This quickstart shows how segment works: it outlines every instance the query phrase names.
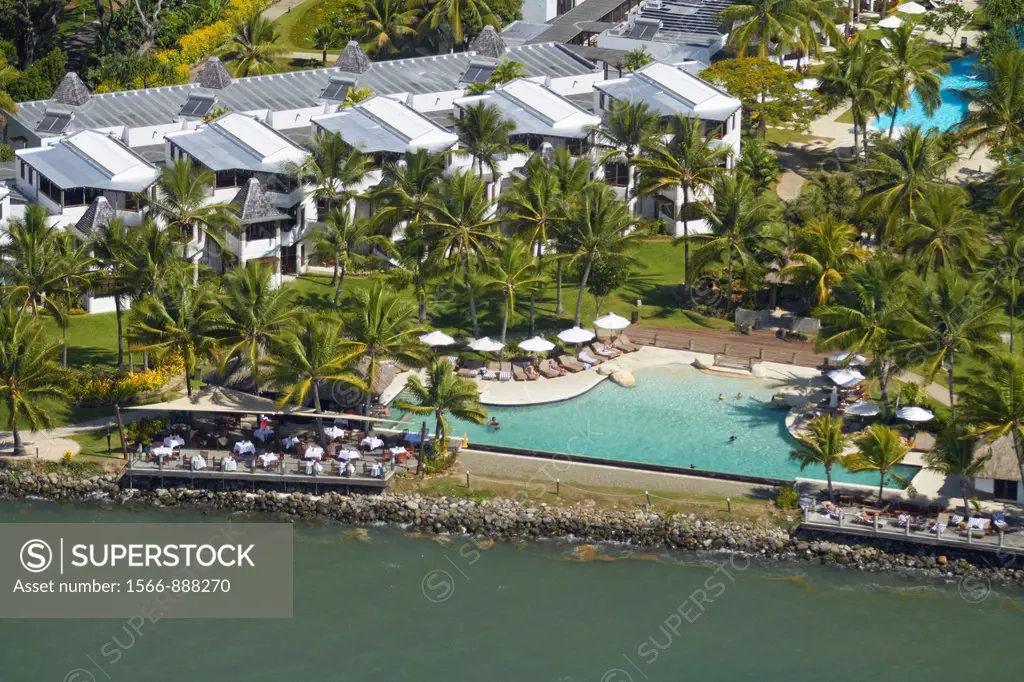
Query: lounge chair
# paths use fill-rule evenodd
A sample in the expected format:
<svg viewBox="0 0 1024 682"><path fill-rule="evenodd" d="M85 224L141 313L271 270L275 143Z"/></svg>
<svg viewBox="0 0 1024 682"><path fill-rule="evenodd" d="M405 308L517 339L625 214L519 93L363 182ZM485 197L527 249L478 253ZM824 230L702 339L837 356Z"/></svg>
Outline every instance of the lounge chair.
<svg viewBox="0 0 1024 682"><path fill-rule="evenodd" d="M586 368L583 364L571 356L567 355L560 355L557 361L567 370L576 373L585 370Z"/></svg>
<svg viewBox="0 0 1024 682"><path fill-rule="evenodd" d="M593 356L585 350L581 350L578 356L579 360L585 364L588 367L600 364L603 360L597 358Z"/></svg>
<svg viewBox="0 0 1024 682"><path fill-rule="evenodd" d="M620 335L614 340L613 345L615 348L624 352L631 353L639 350L641 346L632 343L626 335Z"/></svg>
<svg viewBox="0 0 1024 682"><path fill-rule="evenodd" d="M998 530L1002 531L1006 531L1008 527L1008 523L1006 521L1004 512L994 512L992 516L992 523Z"/></svg>
<svg viewBox="0 0 1024 682"><path fill-rule="evenodd" d="M512 375L515 381L527 381L527 376L524 368L518 365L514 364L512 366Z"/></svg>
<svg viewBox="0 0 1024 682"><path fill-rule="evenodd" d="M480 373L480 378L484 380L498 380L498 372L490 369L485 369Z"/></svg>
<svg viewBox="0 0 1024 682"><path fill-rule="evenodd" d="M556 369L551 366L551 361L543 361L538 368L538 372L543 376L549 379L558 378L564 374L564 369L560 368Z"/></svg>
<svg viewBox="0 0 1024 682"><path fill-rule="evenodd" d="M597 357L607 359L615 358L620 356L623 352L612 348L607 348L603 343L594 342L591 347Z"/></svg>
<svg viewBox="0 0 1024 682"><path fill-rule="evenodd" d="M461 368L455 372L458 376L466 378L477 378L480 374L480 370L478 369Z"/></svg>
<svg viewBox="0 0 1024 682"><path fill-rule="evenodd" d="M497 377L499 381L503 382L512 381L513 377L512 373L508 371L500 370Z"/></svg>

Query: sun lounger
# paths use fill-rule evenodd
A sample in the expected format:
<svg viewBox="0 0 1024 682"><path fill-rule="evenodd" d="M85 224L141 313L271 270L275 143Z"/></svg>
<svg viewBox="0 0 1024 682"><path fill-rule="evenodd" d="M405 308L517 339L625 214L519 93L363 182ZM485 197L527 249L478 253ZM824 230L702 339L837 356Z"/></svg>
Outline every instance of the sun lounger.
<svg viewBox="0 0 1024 682"><path fill-rule="evenodd" d="M558 359L559 363L567 370L573 372L579 372L585 370L586 368L583 364L571 356L567 355L561 355Z"/></svg>
<svg viewBox="0 0 1024 682"><path fill-rule="evenodd" d="M512 373L507 371L499 371L497 377L499 381L504 382L511 381L513 377Z"/></svg>
<svg viewBox="0 0 1024 682"><path fill-rule="evenodd" d="M626 335L619 335L613 342L613 346L617 349L629 353L640 350L640 346L632 343Z"/></svg>
<svg viewBox="0 0 1024 682"><path fill-rule="evenodd" d="M994 512L992 519L992 523L999 531L1004 531L1008 528L1008 524L1005 519L1005 516L1003 512Z"/></svg>
<svg viewBox="0 0 1024 682"><path fill-rule="evenodd" d="M558 378L564 374L564 370L559 369L555 369L550 366L548 360L540 364L538 371L541 375L549 379Z"/></svg>
<svg viewBox="0 0 1024 682"><path fill-rule="evenodd" d="M603 344L595 342L591 346L592 349L597 357L602 358L615 358L620 356L623 352L612 348L613 349L606 348Z"/></svg>
<svg viewBox="0 0 1024 682"><path fill-rule="evenodd" d="M527 381L527 376L524 368L518 365L512 364L512 375L515 381Z"/></svg>
<svg viewBox="0 0 1024 682"><path fill-rule="evenodd" d="M488 369L481 372L480 378L484 380L498 380L498 372Z"/></svg>
<svg viewBox="0 0 1024 682"><path fill-rule="evenodd" d="M600 364L604 360L599 358L592 355L585 350L581 350L578 356L579 360L585 364L590 365L595 365Z"/></svg>
<svg viewBox="0 0 1024 682"><path fill-rule="evenodd" d="M457 370L456 374L461 377L468 378L477 378L481 372L477 369L473 369L463 368L458 370Z"/></svg>

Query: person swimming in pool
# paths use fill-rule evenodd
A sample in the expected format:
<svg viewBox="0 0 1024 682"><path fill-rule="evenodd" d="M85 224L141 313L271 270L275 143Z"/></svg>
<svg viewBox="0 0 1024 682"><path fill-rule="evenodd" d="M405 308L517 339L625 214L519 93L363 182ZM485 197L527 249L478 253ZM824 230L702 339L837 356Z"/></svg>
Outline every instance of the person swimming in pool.
<svg viewBox="0 0 1024 682"><path fill-rule="evenodd" d="M737 439L737 435L734 433L733 433L728 440L729 443L732 443L736 441Z"/></svg>
<svg viewBox="0 0 1024 682"><path fill-rule="evenodd" d="M724 401L724 394L722 393L721 392L718 396L718 400L720 401Z"/></svg>
<svg viewBox="0 0 1024 682"><path fill-rule="evenodd" d="M491 429L496 430L500 429L500 424L496 417L492 417L488 425Z"/></svg>

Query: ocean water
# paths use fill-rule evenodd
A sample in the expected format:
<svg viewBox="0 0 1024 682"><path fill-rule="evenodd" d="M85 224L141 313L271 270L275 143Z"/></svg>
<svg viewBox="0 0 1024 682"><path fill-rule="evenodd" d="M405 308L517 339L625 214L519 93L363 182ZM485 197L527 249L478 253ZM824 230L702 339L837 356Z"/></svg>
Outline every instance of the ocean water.
<svg viewBox="0 0 1024 682"><path fill-rule="evenodd" d="M488 407L488 413L499 420L500 430L453 419L452 435L466 435L471 442L659 464L732 473L791 479L797 476L824 479L824 468L813 466L801 471L800 466L788 458L794 444L785 425L785 411L771 408L768 403L776 389L770 382L708 374L685 365L673 365L636 371L637 387L623 388L607 380L580 397L556 403L525 407ZM833 480L878 485L878 474L833 470ZM904 467L897 473L908 477L917 470L913 467Z"/></svg>
<svg viewBox="0 0 1024 682"><path fill-rule="evenodd" d="M462 538L429 539L373 530L364 535L339 526L295 526L294 618L274 620L158 620L130 638L124 620L0 620L0 676L6 682L172 682L273 682L299 680L446 682L453 680L592 682L675 682L681 679L808 682L897 678L904 682L1008 678L1019 655L1018 634L1024 624L1024 593L1011 588L965 592L977 603L962 597L956 583L860 573L799 563L760 565L742 558L667 552L638 555L601 549L595 555L561 544L478 546ZM0 522L91 522L223 520L190 512L104 510L40 503L0 503ZM99 652L113 645L121 656L116 660Z"/></svg>
<svg viewBox="0 0 1024 682"><path fill-rule="evenodd" d="M968 102L957 91L983 86L983 82L976 69L978 60L976 54L950 62L951 72L941 77L941 103L931 116L927 115L916 93L912 94L911 106L897 113L896 126L919 126L926 130L932 128L945 131L957 125L968 113ZM891 115L884 114L870 122L873 129L887 131L891 121Z"/></svg>

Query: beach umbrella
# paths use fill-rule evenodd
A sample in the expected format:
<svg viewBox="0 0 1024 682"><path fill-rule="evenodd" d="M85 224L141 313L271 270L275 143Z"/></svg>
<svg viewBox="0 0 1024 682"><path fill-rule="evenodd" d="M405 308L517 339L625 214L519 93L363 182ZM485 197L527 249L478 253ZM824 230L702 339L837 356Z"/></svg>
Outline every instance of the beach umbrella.
<svg viewBox="0 0 1024 682"><path fill-rule="evenodd" d="M839 351L831 355L829 359L831 364L847 364L851 366L865 366L867 363L867 359L862 355L856 354L851 357L851 351Z"/></svg>
<svg viewBox="0 0 1024 682"><path fill-rule="evenodd" d="M892 15L878 22L877 26L888 29L895 29L900 27L904 23L902 19L894 15Z"/></svg>
<svg viewBox="0 0 1024 682"><path fill-rule="evenodd" d="M854 386L864 381L865 377L859 371L850 369L838 369L828 372L827 376L838 386L844 388Z"/></svg>
<svg viewBox="0 0 1024 682"><path fill-rule="evenodd" d="M447 346L455 343L455 339L447 335L440 331L434 331L421 336L418 339L425 344L432 347Z"/></svg>
<svg viewBox="0 0 1024 682"><path fill-rule="evenodd" d="M934 419L934 415L930 410L915 406L909 406L898 409L896 413L897 418L905 421L914 422L926 422Z"/></svg>
<svg viewBox="0 0 1024 682"><path fill-rule="evenodd" d="M556 345L539 336L535 336L523 341L518 344L519 348L525 351L533 353L549 352L555 348Z"/></svg>
<svg viewBox="0 0 1024 682"><path fill-rule="evenodd" d="M475 340L469 344L469 348L475 351L484 353L497 352L503 349L504 346L500 342L490 339L490 337L484 337Z"/></svg>
<svg viewBox="0 0 1024 682"><path fill-rule="evenodd" d="M557 335L560 340L567 343L576 344L589 342L594 338L595 334L591 331L575 326L569 329L564 330Z"/></svg>
<svg viewBox="0 0 1024 682"><path fill-rule="evenodd" d="M908 2L898 6L895 12L911 15L923 14L929 10L927 8L916 2Z"/></svg>
<svg viewBox="0 0 1024 682"><path fill-rule="evenodd" d="M629 326L630 324L629 320L614 313L609 313L604 316L599 318L594 321L595 326L602 329L616 331L621 330Z"/></svg>
<svg viewBox="0 0 1024 682"><path fill-rule="evenodd" d="M848 415L862 417L869 417L876 416L881 413L881 408L877 404L870 401L860 400L848 406L844 412Z"/></svg>

